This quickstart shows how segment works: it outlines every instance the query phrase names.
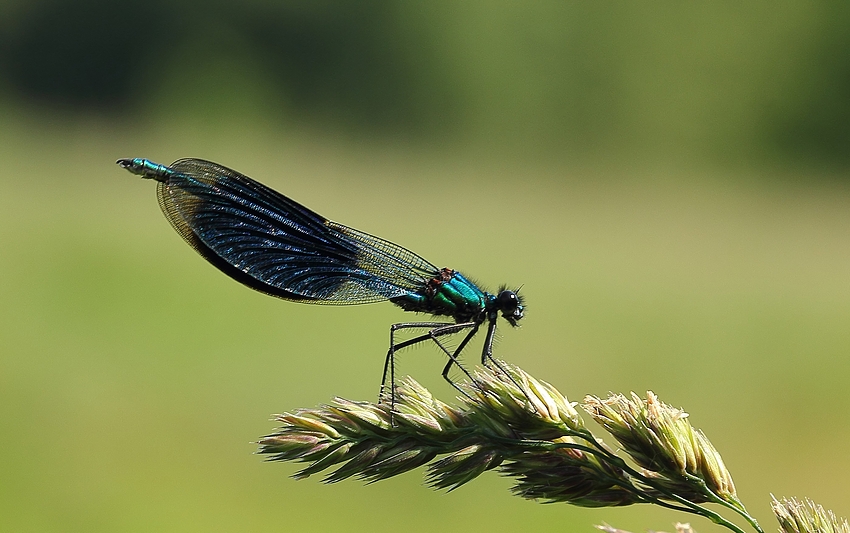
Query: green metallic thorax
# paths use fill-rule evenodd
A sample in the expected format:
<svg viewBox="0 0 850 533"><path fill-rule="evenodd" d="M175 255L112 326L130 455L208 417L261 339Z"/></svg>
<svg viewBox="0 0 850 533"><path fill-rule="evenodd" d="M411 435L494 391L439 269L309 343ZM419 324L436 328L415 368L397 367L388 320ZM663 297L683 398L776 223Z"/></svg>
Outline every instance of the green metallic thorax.
<svg viewBox="0 0 850 533"><path fill-rule="evenodd" d="M390 300L406 311L425 312L433 315L452 316L458 323L465 322L482 322L484 318L483 313L492 302L495 296L484 292L458 272L444 268L433 279L429 280L422 290L399 297Z"/></svg>

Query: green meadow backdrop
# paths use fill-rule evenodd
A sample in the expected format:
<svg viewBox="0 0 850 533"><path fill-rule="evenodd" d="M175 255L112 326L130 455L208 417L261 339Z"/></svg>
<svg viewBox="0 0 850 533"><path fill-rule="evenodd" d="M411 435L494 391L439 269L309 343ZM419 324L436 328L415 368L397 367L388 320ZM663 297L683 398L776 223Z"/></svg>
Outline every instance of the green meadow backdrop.
<svg viewBox="0 0 850 533"><path fill-rule="evenodd" d="M262 181L334 220L397 242L439 265L459 269L491 289L521 286L529 308L519 330L500 323L497 355L552 383L577 402L586 394L654 390L668 403L685 408L721 452L750 511L772 531L768 494L812 498L843 516L850 514L850 386L850 9L845 2L656 3L649 7L603 3L217 1L2 0L0 15L0 531L588 531L601 521L634 531L672 528L672 521L691 521L699 532L721 530L703 520L647 506L594 510L524 501L509 494L510 481L492 472L450 494L431 491L415 472L368 486L352 480L328 486L316 478L293 481L296 465L265 463L252 442L274 429L271 414L315 405L333 398L376 399L390 323L412 319L389 304L343 307L297 305L260 295L226 278L185 245L159 213L153 185L116 167L118 157L148 157L164 164L185 156L215 160ZM438 377L444 361L430 346L402 353L399 366L448 400L454 393Z"/></svg>

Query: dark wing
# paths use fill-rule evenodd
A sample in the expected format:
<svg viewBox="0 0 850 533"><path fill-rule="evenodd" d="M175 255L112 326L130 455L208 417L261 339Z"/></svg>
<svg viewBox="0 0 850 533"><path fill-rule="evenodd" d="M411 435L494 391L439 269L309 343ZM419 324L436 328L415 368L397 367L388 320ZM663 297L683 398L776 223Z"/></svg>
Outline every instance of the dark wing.
<svg viewBox="0 0 850 533"><path fill-rule="evenodd" d="M312 303L347 304L365 303L397 297L422 289L438 269L419 256L390 242L333 222L273 190L237 172L212 162L196 159L181 159L169 166L173 173L157 187L159 202L163 212L177 232L206 259L232 278L254 289L281 298Z"/></svg>

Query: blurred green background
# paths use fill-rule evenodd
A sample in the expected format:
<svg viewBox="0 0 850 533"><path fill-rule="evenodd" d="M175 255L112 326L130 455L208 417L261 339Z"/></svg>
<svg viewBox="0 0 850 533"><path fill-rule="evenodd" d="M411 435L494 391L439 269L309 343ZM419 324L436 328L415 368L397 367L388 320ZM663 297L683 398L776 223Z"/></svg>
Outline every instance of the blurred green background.
<svg viewBox="0 0 850 533"><path fill-rule="evenodd" d="M497 353L580 400L586 394L654 390L667 402L685 408L722 453L750 510L772 531L767 495L809 497L845 516L849 513L850 361L850 5L845 2L655 3L649 6L604 3L420 2L270 2L3 0L0 4L0 482L0 531L587 531L604 521L629 530L672 529L671 522L691 520L698 531L721 531L703 520L646 506L601 510L537 504L509 496L510 482L492 473L449 495L432 491L413 473L366 487L354 480L327 487L315 479L291 481L295 465L265 464L251 442L275 428L268 415L328 401L332 396L375 399L390 323L412 318L388 304L340 308L291 304L253 293L222 275L187 248L159 213L153 187L113 165L118 157L147 157L163 163L187 156L216 160L264 182L335 220L400 243L440 266L456 267L490 287L520 285L529 305L522 329L502 328ZM429 346L403 353L399 366L449 400L454 394L438 379L443 360Z"/></svg>

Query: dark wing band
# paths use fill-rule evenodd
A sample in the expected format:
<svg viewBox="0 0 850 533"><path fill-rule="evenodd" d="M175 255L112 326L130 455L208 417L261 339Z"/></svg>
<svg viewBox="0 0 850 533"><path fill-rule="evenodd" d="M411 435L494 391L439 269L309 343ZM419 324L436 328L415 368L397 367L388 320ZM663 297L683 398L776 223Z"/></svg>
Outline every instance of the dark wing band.
<svg viewBox="0 0 850 533"><path fill-rule="evenodd" d="M438 269L414 253L390 242L333 222L279 193L237 172L212 162L196 159L181 159L169 166L173 173L165 182L158 183L158 199L163 212L177 232L206 259L229 276L254 289L281 298L312 303L342 304L358 304L393 298L421 290Z"/></svg>

